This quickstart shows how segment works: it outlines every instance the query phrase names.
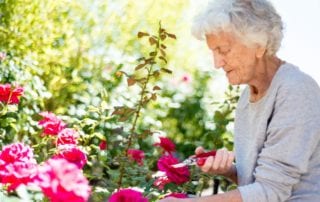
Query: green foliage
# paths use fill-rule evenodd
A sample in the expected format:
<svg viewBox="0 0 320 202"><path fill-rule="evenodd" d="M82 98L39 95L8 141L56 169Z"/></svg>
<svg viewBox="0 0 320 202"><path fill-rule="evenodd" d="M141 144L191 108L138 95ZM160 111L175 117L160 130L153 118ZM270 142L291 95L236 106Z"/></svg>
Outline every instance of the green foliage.
<svg viewBox="0 0 320 202"><path fill-rule="evenodd" d="M197 169L193 170L193 179L182 188L169 183L162 192L154 189L152 175L156 169L156 161L161 152L152 146L154 141L152 134L164 133L177 143L177 155L181 158L185 158L193 153L196 146L201 145L208 149L225 147L232 149L232 134L228 128L232 126L234 106L239 94L237 89L228 89L224 98L225 102L207 105L203 97L216 93L209 90L211 76L197 69L197 63L189 56L195 52L189 47L189 40L184 40L189 29L185 13L189 3L163 0L159 1L148 0L139 2L122 0L117 1L109 0L104 1L84 0L75 1L63 0L58 1L24 0L0 0L0 53L6 53L6 59L0 59L0 84L8 83L24 87L24 94L19 105L0 105L0 148L10 143L20 141L32 145L39 163L49 158L55 152L51 137L43 138L37 122L40 118L38 114L42 111L52 111L59 115L70 127L74 127L81 135L80 143L88 154L88 163L83 170L93 188L91 201L103 201L119 186L137 186L145 189L145 193L152 198L157 198L155 192L164 193L170 190L184 191L194 194L199 193L208 186L211 176L201 175ZM132 163L126 153L129 148L138 148L146 151L146 159L151 159L141 167ZM193 79L193 83L183 82L172 84L171 80L176 79L179 72L187 71ZM101 151L99 144L105 140L109 143L107 150ZM166 30L157 24L160 20L166 26ZM181 90L180 87L185 87L190 90ZM170 43L177 38L177 43ZM0 190L0 197L5 197ZM155 35L149 34L157 30ZM174 35L165 30L173 31ZM14 201L16 196L9 199Z"/></svg>

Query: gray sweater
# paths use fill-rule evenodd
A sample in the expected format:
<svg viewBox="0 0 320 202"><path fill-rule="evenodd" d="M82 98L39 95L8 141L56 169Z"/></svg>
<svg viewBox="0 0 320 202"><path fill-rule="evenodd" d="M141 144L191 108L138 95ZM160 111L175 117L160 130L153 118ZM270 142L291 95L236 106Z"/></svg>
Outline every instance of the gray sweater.
<svg viewBox="0 0 320 202"><path fill-rule="evenodd" d="M236 110L235 129L235 142L236 164L238 174L239 190L244 202L284 202L282 201L320 202L320 93L320 89L316 82L310 77L291 64L285 63L279 69L275 75L269 88L265 96L257 102L253 103L249 102L249 88L245 89L241 96Z"/></svg>

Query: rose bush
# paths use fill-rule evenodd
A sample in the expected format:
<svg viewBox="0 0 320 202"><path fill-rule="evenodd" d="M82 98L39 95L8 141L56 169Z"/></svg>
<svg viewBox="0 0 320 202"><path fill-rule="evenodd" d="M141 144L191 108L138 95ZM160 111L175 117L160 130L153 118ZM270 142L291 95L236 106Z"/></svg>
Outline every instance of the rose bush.
<svg viewBox="0 0 320 202"><path fill-rule="evenodd" d="M152 78L156 79L160 74L159 69L153 69L154 63L166 64L164 39L176 37L168 32L160 26L157 37L146 33L139 32L138 38L148 37L150 45L155 47L155 51L150 52L151 58L142 58L143 62L136 67L135 71L146 69L145 78L139 78L135 75L130 75L122 71L121 75L127 76L127 82L129 86L139 84L141 88L141 97L134 109L123 106L115 108L111 115L115 121L123 122L133 120L129 130L122 129L115 131L120 139L109 138L107 147L107 138L100 133L95 132L96 128L92 128L91 132L87 130L88 123L86 119L73 123L73 128L68 127L67 123L54 113L47 111L39 113L38 127L40 142L32 146L38 151L48 151L44 158L41 153L36 153L45 161L36 162L31 148L20 143L16 143L4 147L1 153L0 171L1 177L1 184L8 187L8 192L15 192L20 185L38 187L43 195L51 201L88 201L91 191L89 182L94 183L95 178L88 170L95 169L93 157L106 158L102 163L105 168L107 182L109 186L106 195L111 201L130 201L134 199L138 201L151 201L166 193L174 191L186 191L180 185L189 181L191 175L187 167L174 169L169 166L180 161L173 156L176 151L176 146L169 138L157 135L149 129L137 130L137 121L142 112L142 108L148 103L157 99L157 92L162 88L148 82ZM19 104L19 99L23 92L20 87L13 91L10 84L5 84L3 88L2 99L5 105ZM156 140L147 142L152 149L146 152L138 147L143 138L151 138ZM151 176L158 171L152 167L157 163L159 171L163 171L166 175L159 178ZM139 193L127 187L133 187L148 188ZM161 71L165 73L172 73L169 69L161 67ZM175 185L169 188L168 184ZM147 90L152 87L151 91ZM83 174L87 175L88 179Z"/></svg>
<svg viewBox="0 0 320 202"><path fill-rule="evenodd" d="M204 179L195 168L183 168L182 174L169 165L181 161L194 151L195 144L209 144L214 136L214 144L221 145L220 137L226 130L226 126L230 121L226 118L231 109L223 110L210 119L206 120L202 101L208 78L207 72L205 79L193 73L182 74L174 85L167 80L158 83L164 73L172 73L167 67L178 69L179 65L169 62L167 55L173 52L164 41L175 37L160 26L156 34L139 32L138 37L150 45L141 44L131 36L130 44L117 33L118 39L112 36L95 32L102 29L97 25L105 24L97 21L102 16L109 20L109 13L104 10L111 1L91 4L93 1L84 1L66 6L57 0L44 5L40 0L34 0L26 5L21 1L8 1L0 3L0 11L4 20L0 23L4 31L0 33L1 40L0 61L0 79L3 89L0 111L0 145L2 150L13 143L32 148L34 154L31 161L18 161L14 163L1 163L4 177L0 184L1 188L0 197L22 197L20 189L26 186L30 201L58 200L55 195L65 196L64 200L71 200L87 201L90 193L90 201L107 201L120 190L138 188L142 200L154 201L168 194L179 192L194 194L200 193L205 185ZM38 28L37 33L30 29L29 21L22 20L21 15L31 10L40 14L34 20ZM191 91L172 90L180 87L195 88L197 95ZM77 180L82 187L83 195L74 190ZM133 62L132 57L139 57L136 67L129 69ZM95 8L97 12L92 15L87 15L88 7ZM123 31L122 23L117 23L112 27ZM209 129L211 122L218 123L213 131ZM79 16L77 12L82 9L86 10L85 15ZM70 182L63 181L62 175L67 175ZM32 171L35 167L39 169L38 176ZM90 189L82 177L87 178ZM33 190L32 186L37 186L41 190ZM64 170L64 166L76 171ZM129 31L139 29L142 24ZM89 31L94 30L95 38ZM106 30L110 28L106 23ZM101 48L101 44L108 48ZM226 141L230 142L227 135Z"/></svg>

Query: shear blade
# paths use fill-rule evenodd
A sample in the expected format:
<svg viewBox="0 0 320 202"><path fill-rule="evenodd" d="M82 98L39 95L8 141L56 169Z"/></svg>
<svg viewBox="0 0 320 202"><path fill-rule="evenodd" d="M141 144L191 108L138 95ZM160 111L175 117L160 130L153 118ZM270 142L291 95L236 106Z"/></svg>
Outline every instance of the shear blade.
<svg viewBox="0 0 320 202"><path fill-rule="evenodd" d="M179 168L187 166L185 163L181 163L177 164L171 165L173 168Z"/></svg>

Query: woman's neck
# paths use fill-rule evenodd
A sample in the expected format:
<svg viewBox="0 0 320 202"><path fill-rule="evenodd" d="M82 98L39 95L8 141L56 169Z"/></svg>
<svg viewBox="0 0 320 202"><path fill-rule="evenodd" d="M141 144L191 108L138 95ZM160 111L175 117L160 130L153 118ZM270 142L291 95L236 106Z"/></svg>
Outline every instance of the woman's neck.
<svg viewBox="0 0 320 202"><path fill-rule="evenodd" d="M259 61L257 63L256 69L257 69L255 78L257 78L251 83L249 83L250 91L250 100L251 102L255 102L259 100L264 96L268 89L271 83L274 76L279 68L283 63L283 61L275 56L267 56L265 57Z"/></svg>

